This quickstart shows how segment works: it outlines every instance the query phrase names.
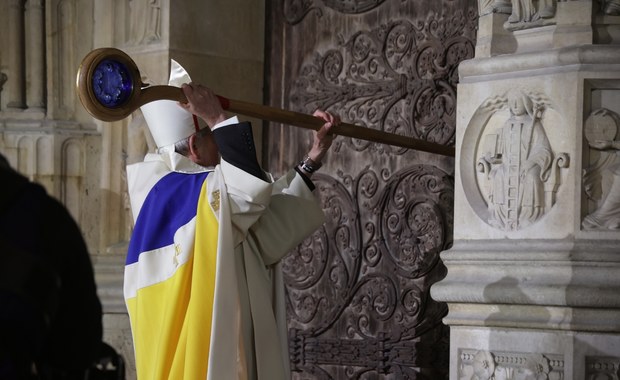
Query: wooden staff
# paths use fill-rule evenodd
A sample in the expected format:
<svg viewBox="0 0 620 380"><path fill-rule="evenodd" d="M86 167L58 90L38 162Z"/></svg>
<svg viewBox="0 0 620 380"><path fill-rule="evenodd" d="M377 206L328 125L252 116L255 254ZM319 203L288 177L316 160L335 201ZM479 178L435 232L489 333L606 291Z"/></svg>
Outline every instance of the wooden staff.
<svg viewBox="0 0 620 380"><path fill-rule="evenodd" d="M83 60L77 74L77 90L81 103L92 116L103 121L118 121L128 116L143 105L152 101L165 99L182 102L188 102L181 88L163 85L149 86L142 83L140 73L134 61L123 51L113 48L102 48L91 51ZM406 136L386 132L342 122L332 129L332 133L339 135L447 156L455 156L454 148ZM317 130L323 125L324 120L310 115L227 98L218 95L223 108L229 112L308 129Z"/></svg>

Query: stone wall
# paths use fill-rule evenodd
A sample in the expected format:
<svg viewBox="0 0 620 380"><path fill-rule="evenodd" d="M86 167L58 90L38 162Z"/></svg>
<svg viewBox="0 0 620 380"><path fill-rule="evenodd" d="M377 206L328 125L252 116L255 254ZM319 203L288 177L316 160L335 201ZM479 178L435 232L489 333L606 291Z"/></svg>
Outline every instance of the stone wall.
<svg viewBox="0 0 620 380"><path fill-rule="evenodd" d="M122 295L122 282L124 258L132 227L125 180L125 166L142 158L152 145L139 110L119 122L102 122L91 117L81 105L75 87L75 78L82 58L94 48L115 47L124 50L137 64L142 75L152 83L163 84L167 82L170 58L175 59L188 69L194 81L210 86L219 94L234 99L262 103L263 84L264 1L236 0L224 2L194 0L179 2L168 0L119 0L107 1L85 0L7 0L8 5L0 15L0 150L19 171L45 186L48 192L62 201L80 225L93 258L100 295L104 306L105 339L123 353L128 363L128 379L135 378L129 325ZM260 147L260 123L253 119Z"/></svg>
<svg viewBox="0 0 620 380"><path fill-rule="evenodd" d="M442 254L449 275L431 289L432 298L449 303L449 313L443 321L451 326L450 379L617 379L620 366L620 282L614 274L620 270L619 242L620 234L616 160L619 144L618 92L620 76L619 2L589 0L567 1L492 0L479 2L479 32L475 58L461 64L457 117L454 246Z"/></svg>

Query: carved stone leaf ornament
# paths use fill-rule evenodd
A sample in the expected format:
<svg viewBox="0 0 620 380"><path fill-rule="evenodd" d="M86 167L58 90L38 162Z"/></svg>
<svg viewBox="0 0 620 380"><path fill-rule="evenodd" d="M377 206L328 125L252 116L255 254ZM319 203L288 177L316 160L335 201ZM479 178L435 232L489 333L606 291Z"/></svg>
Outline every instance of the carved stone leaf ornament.
<svg viewBox="0 0 620 380"><path fill-rule="evenodd" d="M340 110L342 118L351 123L448 145L454 144L456 100L456 87L458 80L458 64L463 60L473 56L474 47L468 35L472 34L476 13L466 15L460 10L447 18L430 15L425 22L415 23L403 20L393 22L373 30L355 33L337 49L315 54L311 62L304 65L291 90L291 104L296 108L305 112L309 110L335 108ZM381 145L348 138L346 144L357 151L363 151L370 147L377 151L391 154L405 152L402 148Z"/></svg>

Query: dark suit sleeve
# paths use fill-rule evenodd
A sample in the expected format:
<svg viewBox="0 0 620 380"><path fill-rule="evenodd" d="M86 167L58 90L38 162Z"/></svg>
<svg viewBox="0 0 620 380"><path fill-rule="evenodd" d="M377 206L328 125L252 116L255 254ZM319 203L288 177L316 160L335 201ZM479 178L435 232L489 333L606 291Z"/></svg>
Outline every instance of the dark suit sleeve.
<svg viewBox="0 0 620 380"><path fill-rule="evenodd" d="M213 131L214 137L220 153L223 159L240 169L254 176L263 180L268 181L267 177L257 161L256 152L251 125L248 121L237 124L233 124L218 128Z"/></svg>

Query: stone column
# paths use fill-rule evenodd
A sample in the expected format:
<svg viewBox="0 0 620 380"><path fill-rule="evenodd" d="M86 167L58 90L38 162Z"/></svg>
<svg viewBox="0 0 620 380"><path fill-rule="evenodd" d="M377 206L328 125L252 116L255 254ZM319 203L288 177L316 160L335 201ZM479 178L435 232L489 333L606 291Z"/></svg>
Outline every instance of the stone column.
<svg viewBox="0 0 620 380"><path fill-rule="evenodd" d="M28 28L26 30L26 48L27 86L26 90L27 98L27 105L30 110L37 111L41 111L45 109L46 102L44 97L45 79L45 55L44 32L44 9L42 0L28 0L26 14Z"/></svg>
<svg viewBox="0 0 620 380"><path fill-rule="evenodd" d="M620 362L620 205L618 198L620 192L620 166L617 158L620 147L620 53L620 18L606 16L598 10L598 1L586 0L553 3L548 1L533 2L516 0L511 5L522 7L521 11L504 14L493 13L481 16L479 26L486 43L485 49L477 49L475 58L461 64L457 103L454 246L441 254L449 274L431 289L431 297L449 304L449 312L444 321L451 329L450 380L545 379L569 380L617 378ZM493 45L514 38L512 46Z"/></svg>
<svg viewBox="0 0 620 380"><path fill-rule="evenodd" d="M7 107L10 109L23 109L25 106L25 99L24 54L24 0L10 0L8 9L9 17L9 43L7 48L9 60L9 66L7 76L8 100Z"/></svg>

